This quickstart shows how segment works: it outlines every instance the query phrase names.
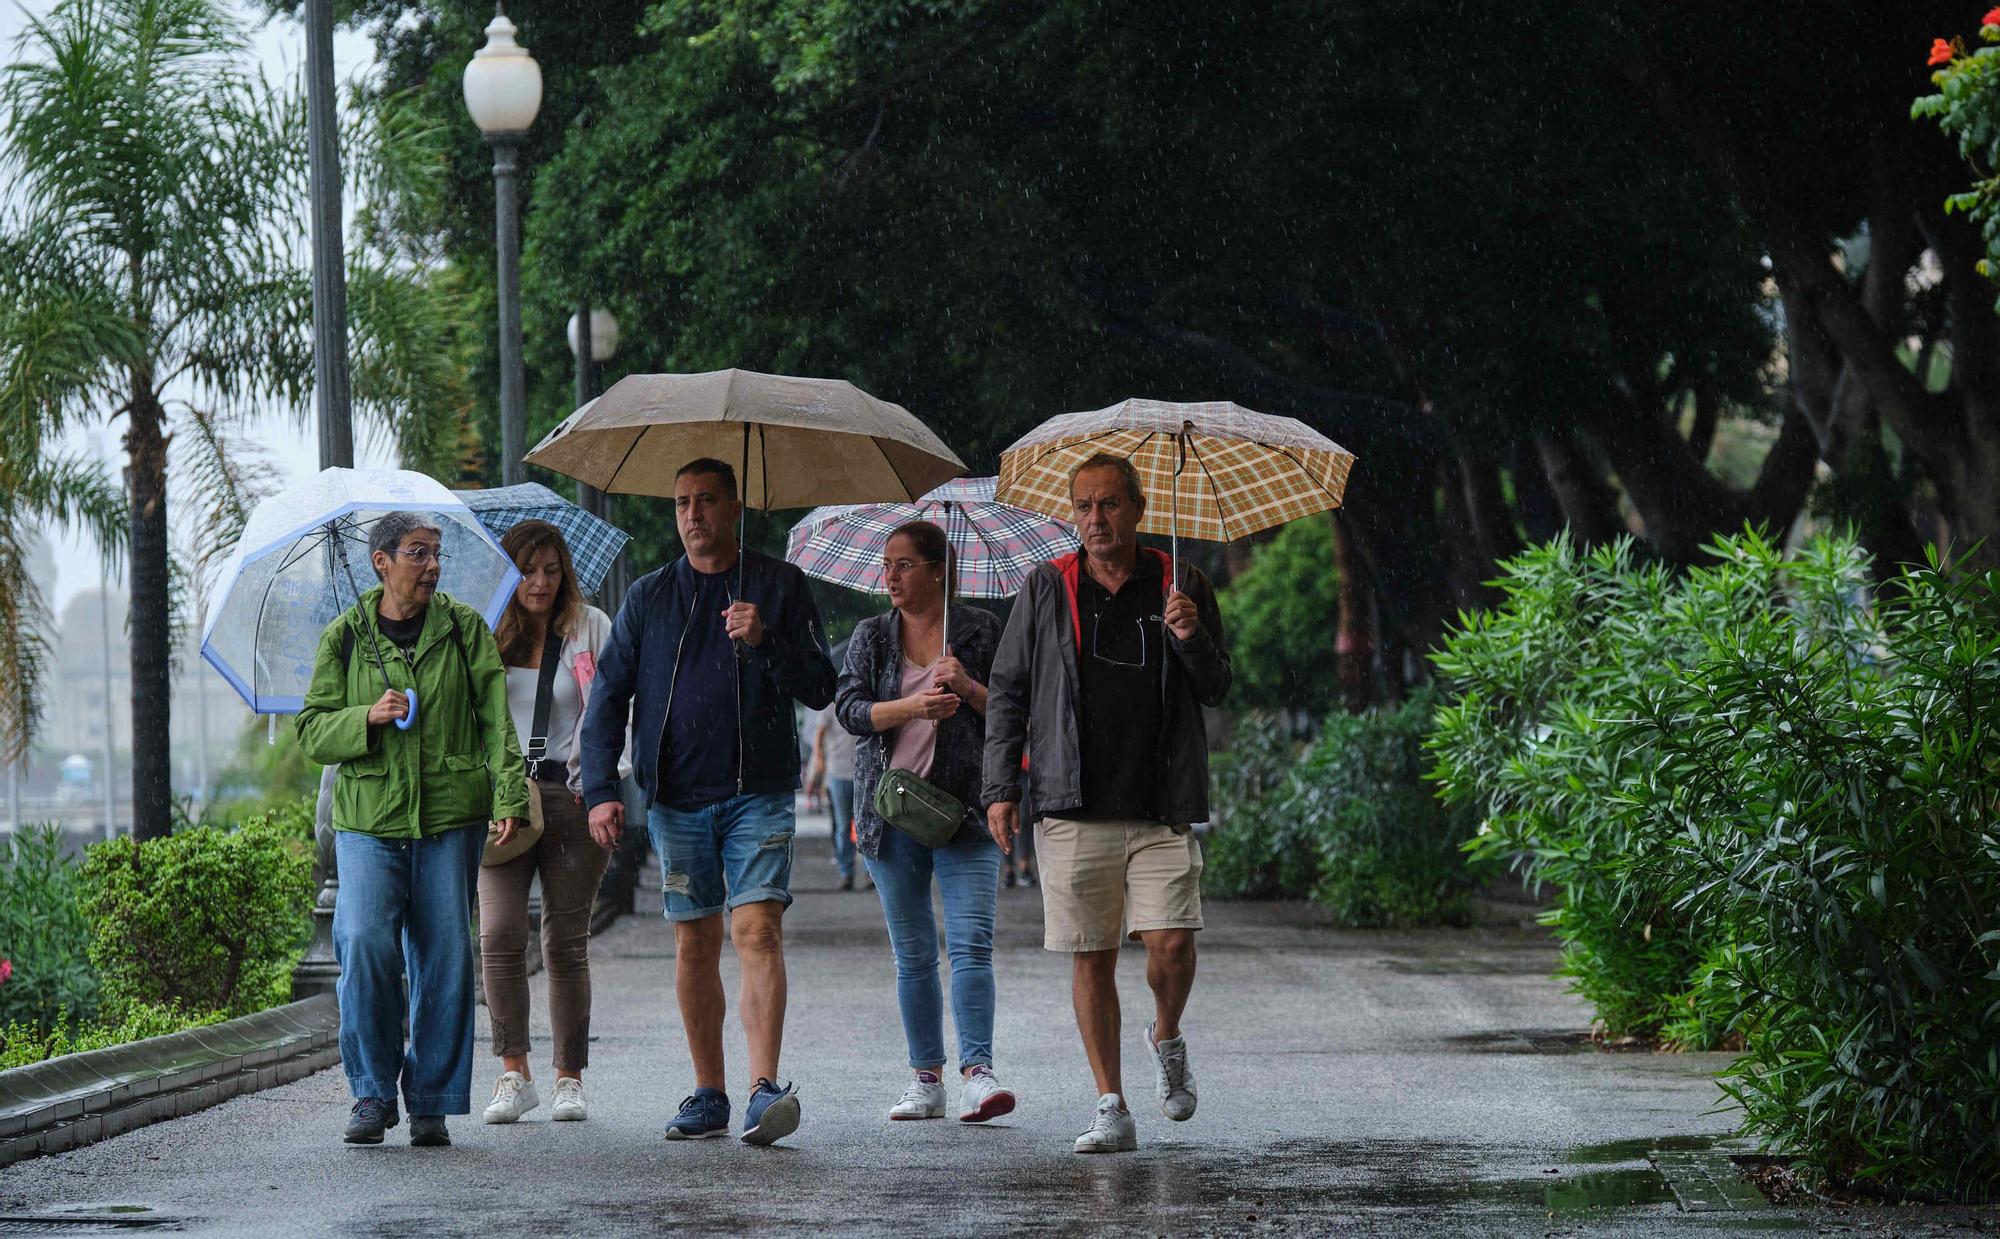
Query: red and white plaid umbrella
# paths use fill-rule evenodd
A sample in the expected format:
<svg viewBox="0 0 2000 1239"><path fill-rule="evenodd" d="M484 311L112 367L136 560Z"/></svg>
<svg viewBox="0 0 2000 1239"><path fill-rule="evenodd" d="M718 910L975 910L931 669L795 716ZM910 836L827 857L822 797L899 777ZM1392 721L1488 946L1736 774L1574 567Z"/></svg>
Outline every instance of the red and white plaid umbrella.
<svg viewBox="0 0 2000 1239"><path fill-rule="evenodd" d="M915 520L929 520L944 529L957 565L957 594L968 598L1012 597L1035 567L1078 546L1072 525L995 500L996 478L954 479L911 502L818 507L793 527L788 539L787 559L815 578L869 593L886 593L881 561L888 541L898 527Z"/></svg>
<svg viewBox="0 0 2000 1239"><path fill-rule="evenodd" d="M1355 456L1296 419L1254 412L1230 402L1180 403L1130 398L1106 409L1056 416L1022 437L1002 454L997 498L1053 517L1071 514L1070 477L1078 465L1099 452L1129 459L1137 469L1148 501L1141 532L1172 535L1176 545L1181 534L1209 541L1228 541L1339 506Z"/></svg>

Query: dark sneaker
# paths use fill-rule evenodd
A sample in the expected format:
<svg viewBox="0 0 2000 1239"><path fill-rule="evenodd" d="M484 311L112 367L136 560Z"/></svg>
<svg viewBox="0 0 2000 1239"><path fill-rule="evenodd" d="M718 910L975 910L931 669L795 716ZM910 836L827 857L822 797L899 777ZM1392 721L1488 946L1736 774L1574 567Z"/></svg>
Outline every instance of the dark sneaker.
<svg viewBox="0 0 2000 1239"><path fill-rule="evenodd" d="M344 1133L344 1142L352 1144L381 1144L387 1129L398 1124L398 1113L395 1101L364 1097L353 1104L350 1118Z"/></svg>
<svg viewBox="0 0 2000 1239"><path fill-rule="evenodd" d="M412 1115L409 1141L412 1147L446 1147L451 1144L446 1118L440 1115Z"/></svg>
<svg viewBox="0 0 2000 1239"><path fill-rule="evenodd" d="M759 1078L746 1107L743 1142L754 1145L769 1145L797 1130L800 1121L801 1107L794 1086L788 1084L782 1090L768 1079Z"/></svg>
<svg viewBox="0 0 2000 1239"><path fill-rule="evenodd" d="M687 1140L727 1135L729 1129L730 1117L730 1105L727 1095L720 1090L698 1087L693 1094L684 1100L676 1117L665 1126L665 1137L670 1140Z"/></svg>

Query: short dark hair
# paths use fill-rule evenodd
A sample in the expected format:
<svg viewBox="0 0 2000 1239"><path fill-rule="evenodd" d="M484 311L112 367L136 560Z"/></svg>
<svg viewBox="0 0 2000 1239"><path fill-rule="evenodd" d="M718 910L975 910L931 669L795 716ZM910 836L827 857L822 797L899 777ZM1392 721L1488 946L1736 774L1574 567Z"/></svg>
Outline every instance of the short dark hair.
<svg viewBox="0 0 2000 1239"><path fill-rule="evenodd" d="M675 474L676 483L682 477L690 475L715 475L722 479L727 498L734 500L738 497L736 472L733 467L725 462L715 458L704 457L693 460L682 466Z"/></svg>
<svg viewBox="0 0 2000 1239"><path fill-rule="evenodd" d="M442 537L441 528L423 516L409 511L395 511L378 518L371 527L368 541L371 567L374 554L381 552L393 555L400 549L404 540L412 533L428 532ZM377 569L378 578L384 575Z"/></svg>
<svg viewBox="0 0 2000 1239"><path fill-rule="evenodd" d="M1110 468L1118 472L1135 507L1142 511L1146 508L1146 499L1140 474L1129 458L1099 451L1074 468L1070 476L1070 488L1073 497L1077 476L1089 469Z"/></svg>

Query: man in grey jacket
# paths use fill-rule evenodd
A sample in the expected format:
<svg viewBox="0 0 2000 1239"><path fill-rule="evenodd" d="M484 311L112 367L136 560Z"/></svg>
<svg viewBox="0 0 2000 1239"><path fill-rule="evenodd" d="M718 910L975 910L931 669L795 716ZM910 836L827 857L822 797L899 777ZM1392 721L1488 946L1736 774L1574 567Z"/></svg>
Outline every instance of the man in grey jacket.
<svg viewBox="0 0 2000 1239"><path fill-rule="evenodd" d="M1083 550L1035 570L1015 601L990 677L983 779L990 832L1004 852L1019 826L1021 754L1026 744L1033 800L1042 816L1039 844L1047 949L1073 955L1073 1006L1100 1097L1093 1123L1074 1143L1080 1154L1135 1150L1136 1127L1123 1096L1116 969L1121 939L1127 933L1144 943L1156 1017L1147 1030L1163 1112L1177 1122L1192 1117L1198 1100L1180 1022L1194 978L1202 859L1190 825L1208 818L1208 767L1202 707L1222 701L1232 676L1213 588L1199 571L1181 564L1179 583L1170 580L1167 558L1136 541L1146 502L1138 473L1125 458L1098 454L1072 475L1072 499Z"/></svg>

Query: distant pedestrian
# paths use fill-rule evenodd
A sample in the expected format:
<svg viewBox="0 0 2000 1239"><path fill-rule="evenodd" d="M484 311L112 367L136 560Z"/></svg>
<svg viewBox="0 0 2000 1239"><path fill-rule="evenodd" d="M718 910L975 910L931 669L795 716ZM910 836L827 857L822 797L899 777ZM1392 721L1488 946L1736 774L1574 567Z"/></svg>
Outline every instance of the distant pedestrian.
<svg viewBox="0 0 2000 1239"><path fill-rule="evenodd" d="M855 763L859 849L881 898L895 959L898 1001L913 1077L888 1115L893 1121L941 1118L945 1111L943 1001L938 975L938 928L932 904L934 886L943 901L945 946L949 957L962 1122L982 1122L1013 1111L1016 1097L1001 1085L994 1069L993 1033L996 1001L992 954L1001 852L986 834L979 795L989 672L999 635L998 621L987 612L948 603L950 571L947 537L937 525L922 520L901 526L886 542L883 568L893 610L860 622L852 636L835 703L842 725L858 739ZM962 810L954 831L947 822L929 843L885 821L874 800L881 781L912 776L958 800ZM950 607L950 647L944 645L946 609Z"/></svg>
<svg viewBox="0 0 2000 1239"><path fill-rule="evenodd" d="M529 995L526 962L529 891L539 877L541 896L541 935L555 1074L552 1121L580 1121L588 1117L581 1075L587 1065L592 993L588 952L592 906L619 832L609 827L593 836L581 798L580 727L612 625L608 615L584 602L567 544L555 524L525 519L507 530L501 544L522 575L495 633L506 670L509 710L523 751L531 795L539 796L544 827L539 839L520 849L510 830L499 833L478 881L483 978L495 1053L504 1066L482 1118L489 1124L513 1123L540 1104L530 1064Z"/></svg>
<svg viewBox="0 0 2000 1239"><path fill-rule="evenodd" d="M855 739L838 723L837 704L812 714L809 725L812 750L811 765L812 777L823 781L826 793L833 848L833 862L840 877L840 890L855 890ZM835 655L844 664L844 653Z"/></svg>
<svg viewBox="0 0 2000 1239"><path fill-rule="evenodd" d="M355 1100L344 1140L377 1145L398 1121L397 1090L411 1113L411 1145L449 1145L446 1115L469 1113L474 1045L474 969L470 910L490 818L516 828L527 815L529 794L507 701L506 674L494 639L479 612L436 591L442 559L440 530L419 515L399 511L376 520L369 534L370 560L381 582L326 628L296 725L301 751L312 762L341 765L332 800L339 890L333 921L342 1062Z"/></svg>
<svg viewBox="0 0 2000 1239"><path fill-rule="evenodd" d="M730 1123L722 1038L725 1002L720 973L725 914L742 973L739 1009L749 1049L750 1084L741 1137L748 1144L768 1144L796 1130L802 1113L796 1090L777 1077L787 995L781 919L790 895L801 757L793 701L823 709L833 697L834 675L815 605L798 568L739 547L735 526L742 509L734 470L722 461L701 458L681 468L675 480L675 511L685 556L633 584L618 612L583 726L583 783L593 834L623 823L616 764L626 748L625 718L632 705L636 772L649 803L648 826L661 861L666 915L675 925L677 999L695 1071L695 1087L665 1131L674 1140L725 1135Z"/></svg>
<svg viewBox="0 0 2000 1239"><path fill-rule="evenodd" d="M1163 1110L1174 1121L1192 1118L1198 1097L1180 1024L1195 974L1195 933L1203 924L1200 894L1201 852L1190 826L1208 818L1208 765L1201 706L1219 704L1230 686L1231 669L1213 589L1201 573L1182 563L1179 588L1169 579L1167 556L1138 546L1137 530L1147 505L1139 476L1129 461L1102 453L1084 462L1072 476L1072 499L1083 550L1035 570L1015 602L991 675L984 771L989 827L1003 849L1018 832L1020 763L1024 744L1031 753L1032 800L1041 818L1038 846L1047 950L1073 953L1072 992L1078 1023L1099 1096L1093 1124L1074 1142L1077 1153L1132 1151L1138 1142L1122 1084L1116 967L1126 933L1144 942L1155 1013L1146 1035Z"/></svg>

